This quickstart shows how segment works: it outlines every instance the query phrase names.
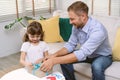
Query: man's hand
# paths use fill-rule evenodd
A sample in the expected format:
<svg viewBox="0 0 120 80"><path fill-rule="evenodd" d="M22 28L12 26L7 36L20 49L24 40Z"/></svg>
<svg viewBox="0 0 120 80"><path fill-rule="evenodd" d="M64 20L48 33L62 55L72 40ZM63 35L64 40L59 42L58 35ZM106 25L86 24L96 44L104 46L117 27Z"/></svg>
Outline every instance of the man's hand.
<svg viewBox="0 0 120 80"><path fill-rule="evenodd" d="M56 56L52 54L50 55L49 55L44 58L43 57L43 62L51 58L54 58Z"/></svg>
<svg viewBox="0 0 120 80"><path fill-rule="evenodd" d="M48 59L42 63L40 69L41 70L45 72L48 71L52 70L52 69L54 65L53 59Z"/></svg>

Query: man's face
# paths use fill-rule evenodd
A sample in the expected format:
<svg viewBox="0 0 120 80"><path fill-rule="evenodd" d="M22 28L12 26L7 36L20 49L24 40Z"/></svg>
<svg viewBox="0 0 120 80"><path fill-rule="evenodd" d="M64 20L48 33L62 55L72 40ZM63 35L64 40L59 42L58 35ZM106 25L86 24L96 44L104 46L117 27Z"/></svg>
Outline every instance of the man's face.
<svg viewBox="0 0 120 80"><path fill-rule="evenodd" d="M84 24L82 15L76 15L73 11L69 11L68 13L70 20L70 24L74 25L76 28L82 28Z"/></svg>

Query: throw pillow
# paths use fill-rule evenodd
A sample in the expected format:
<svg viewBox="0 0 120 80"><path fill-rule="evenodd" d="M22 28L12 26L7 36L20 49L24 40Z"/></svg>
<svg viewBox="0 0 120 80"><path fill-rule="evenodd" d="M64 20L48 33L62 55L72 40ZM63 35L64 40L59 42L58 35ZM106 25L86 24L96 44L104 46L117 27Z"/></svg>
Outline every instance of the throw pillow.
<svg viewBox="0 0 120 80"><path fill-rule="evenodd" d="M60 30L60 34L62 37L64 41L68 41L71 34L72 28L72 24L70 24L69 19L70 18L59 18L59 24Z"/></svg>
<svg viewBox="0 0 120 80"><path fill-rule="evenodd" d="M41 23L44 33L45 37L44 35L44 41L47 42L59 42L63 41L62 37L60 36L59 25L59 16L54 16L54 17L44 20L35 20ZM28 21L31 22L33 21Z"/></svg>
<svg viewBox="0 0 120 80"><path fill-rule="evenodd" d="M113 57L113 60L116 61L120 61L120 28L118 28L118 30L116 34L115 42L113 48L113 55L112 53Z"/></svg>

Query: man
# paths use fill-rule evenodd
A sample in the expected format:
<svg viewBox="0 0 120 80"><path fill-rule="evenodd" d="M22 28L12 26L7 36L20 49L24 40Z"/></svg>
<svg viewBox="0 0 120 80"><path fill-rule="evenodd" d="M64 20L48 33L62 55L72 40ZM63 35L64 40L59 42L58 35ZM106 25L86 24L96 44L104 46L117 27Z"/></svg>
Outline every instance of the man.
<svg viewBox="0 0 120 80"><path fill-rule="evenodd" d="M110 46L109 44L108 35L106 30L104 26L99 22L93 18L92 17L88 17L88 6L84 3L80 1L77 1L68 7L68 14L70 19L70 23L73 24L72 33L69 40L62 49L58 51L54 54L50 56L46 57L46 59L43 63L41 67L41 70L45 71L49 71L53 66L53 65L57 64L61 64L62 70L64 75L66 79L67 80L75 80L74 73L74 71L72 63L82 62L86 62L91 63L92 75L92 80L105 80L105 75L104 73L107 68L111 65L112 61L111 55L112 51ZM80 44L80 48L77 50L75 50L77 44Z"/></svg>

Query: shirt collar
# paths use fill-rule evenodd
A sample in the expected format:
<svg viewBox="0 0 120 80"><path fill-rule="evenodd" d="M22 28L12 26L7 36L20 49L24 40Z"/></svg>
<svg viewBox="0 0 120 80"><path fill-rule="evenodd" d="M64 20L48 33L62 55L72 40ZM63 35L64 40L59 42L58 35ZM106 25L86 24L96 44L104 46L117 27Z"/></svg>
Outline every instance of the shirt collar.
<svg viewBox="0 0 120 80"><path fill-rule="evenodd" d="M92 19L93 18L89 17L87 22L83 28L81 29L85 32L88 33L88 32L90 25Z"/></svg>

